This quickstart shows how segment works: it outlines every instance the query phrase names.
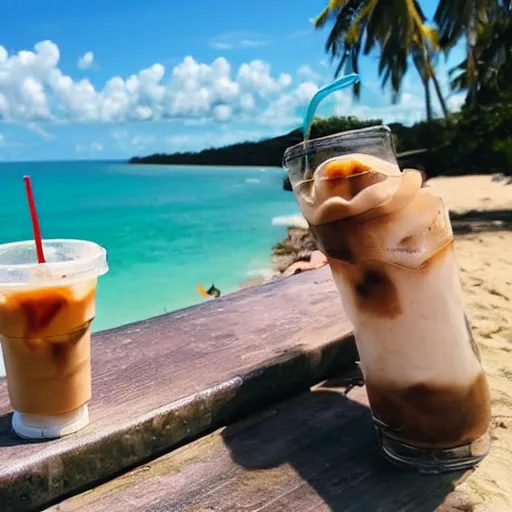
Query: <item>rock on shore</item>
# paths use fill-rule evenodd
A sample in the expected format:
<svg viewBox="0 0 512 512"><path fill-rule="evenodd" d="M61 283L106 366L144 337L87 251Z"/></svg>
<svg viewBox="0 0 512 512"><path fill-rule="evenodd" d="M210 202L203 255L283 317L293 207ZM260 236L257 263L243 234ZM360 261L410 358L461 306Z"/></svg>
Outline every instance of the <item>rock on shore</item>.
<svg viewBox="0 0 512 512"><path fill-rule="evenodd" d="M316 243L309 230L302 227L288 227L286 238L275 244L272 250L272 268L278 274L282 273L292 264L297 261L308 261L312 252L317 249Z"/></svg>

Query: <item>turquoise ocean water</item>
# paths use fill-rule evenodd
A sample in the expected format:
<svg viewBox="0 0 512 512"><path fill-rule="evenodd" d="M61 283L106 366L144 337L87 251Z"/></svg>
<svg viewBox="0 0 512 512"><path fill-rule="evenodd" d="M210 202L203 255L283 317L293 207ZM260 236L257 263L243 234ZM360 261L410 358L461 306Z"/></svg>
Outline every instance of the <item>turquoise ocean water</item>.
<svg viewBox="0 0 512 512"><path fill-rule="evenodd" d="M292 193L283 191L281 185L284 171L277 168L236 168L149 166L131 166L123 163L82 161L76 162L0 163L0 243L30 239L32 234L22 176L31 175L42 231L44 238L77 238L95 241L107 248L110 272L100 279L97 298L97 316L92 328L96 331L147 318L204 301L195 290L198 282L209 288L213 281L223 294L239 289L242 281L269 270L271 246L285 234L285 217L299 213ZM3 364L0 360L0 371L3 375Z"/></svg>

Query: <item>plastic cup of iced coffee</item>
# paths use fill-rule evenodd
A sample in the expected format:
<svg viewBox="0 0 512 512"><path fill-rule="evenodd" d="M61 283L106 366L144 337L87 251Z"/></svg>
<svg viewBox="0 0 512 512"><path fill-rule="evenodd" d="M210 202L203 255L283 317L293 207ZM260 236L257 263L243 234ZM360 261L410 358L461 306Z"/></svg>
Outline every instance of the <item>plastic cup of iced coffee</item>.
<svg viewBox="0 0 512 512"><path fill-rule="evenodd" d="M37 263L35 241L16 242L0 245L0 337L5 362L9 397L14 411L12 422L13 429L19 436L30 439L55 438L76 432L88 424L88 402L91 398L91 356L90 347L91 325L95 316L95 301L97 278L108 271L106 249L92 242L79 240L54 239L42 241L46 263Z"/></svg>
<svg viewBox="0 0 512 512"><path fill-rule="evenodd" d="M393 462L427 472L439 472L471 467L483 459L490 449L490 401L487 381L467 318L453 245L453 234L447 209L442 200L427 187L422 187L422 174L415 170L400 170L395 156L389 127L379 126L306 141L286 150L283 162L288 172L297 201L321 249L326 255L346 312L353 325L360 361L380 446L384 456Z"/></svg>

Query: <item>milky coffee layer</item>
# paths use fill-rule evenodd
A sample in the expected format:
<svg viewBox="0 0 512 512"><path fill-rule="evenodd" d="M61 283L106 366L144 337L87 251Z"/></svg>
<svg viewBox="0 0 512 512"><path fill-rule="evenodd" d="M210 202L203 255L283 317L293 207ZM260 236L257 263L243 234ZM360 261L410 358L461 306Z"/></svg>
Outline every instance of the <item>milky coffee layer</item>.
<svg viewBox="0 0 512 512"><path fill-rule="evenodd" d="M339 158L359 161L365 171L345 177L326 178L324 168L332 159L323 163L314 173L313 179L297 184L294 188L299 204L321 248L328 257L333 276L354 329L373 414L384 423L400 431L396 436L418 445L454 446L485 434L490 423L489 391L466 319L461 286L452 245L453 235L447 210L441 199L423 187L420 172L412 170L401 173L397 166L367 155L353 154Z"/></svg>
<svg viewBox="0 0 512 512"><path fill-rule="evenodd" d="M95 295L97 278L85 282L64 286L52 286L44 288L14 289L0 293L0 333L7 373L9 393L13 408L17 411L30 414L49 415L60 414L74 410L91 399L90 326L95 314Z"/></svg>

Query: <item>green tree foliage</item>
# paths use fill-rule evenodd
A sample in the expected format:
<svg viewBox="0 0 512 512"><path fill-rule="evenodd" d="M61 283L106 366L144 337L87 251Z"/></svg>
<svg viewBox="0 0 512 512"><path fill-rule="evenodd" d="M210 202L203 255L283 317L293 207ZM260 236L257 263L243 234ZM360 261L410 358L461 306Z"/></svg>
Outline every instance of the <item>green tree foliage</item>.
<svg viewBox="0 0 512 512"><path fill-rule="evenodd" d="M466 105L471 108L478 103L491 104L499 93L512 90L512 2L508 4L495 5L491 12L486 18L492 17L493 21L482 24L476 32L474 45L468 45L468 57L451 71L453 79L451 85L454 90L468 90ZM446 45L448 50L451 42L448 34Z"/></svg>
<svg viewBox="0 0 512 512"><path fill-rule="evenodd" d="M382 124L382 120L378 119L362 120L352 116L346 117L338 117L335 116L327 118L316 118L311 125L311 138L319 138L345 131L361 129Z"/></svg>
<svg viewBox="0 0 512 512"><path fill-rule="evenodd" d="M458 116L456 127L447 138L448 143L441 148L436 155L444 174L453 174L492 173L499 172L512 176L512 92L503 92L490 104L467 105Z"/></svg>
<svg viewBox="0 0 512 512"><path fill-rule="evenodd" d="M452 70L452 88L459 90L468 90L467 105L472 108L482 101L489 103L498 92L512 89L512 2L508 0L440 0L435 16L435 20L439 27L440 45L447 53L464 37L466 41L466 58Z"/></svg>

